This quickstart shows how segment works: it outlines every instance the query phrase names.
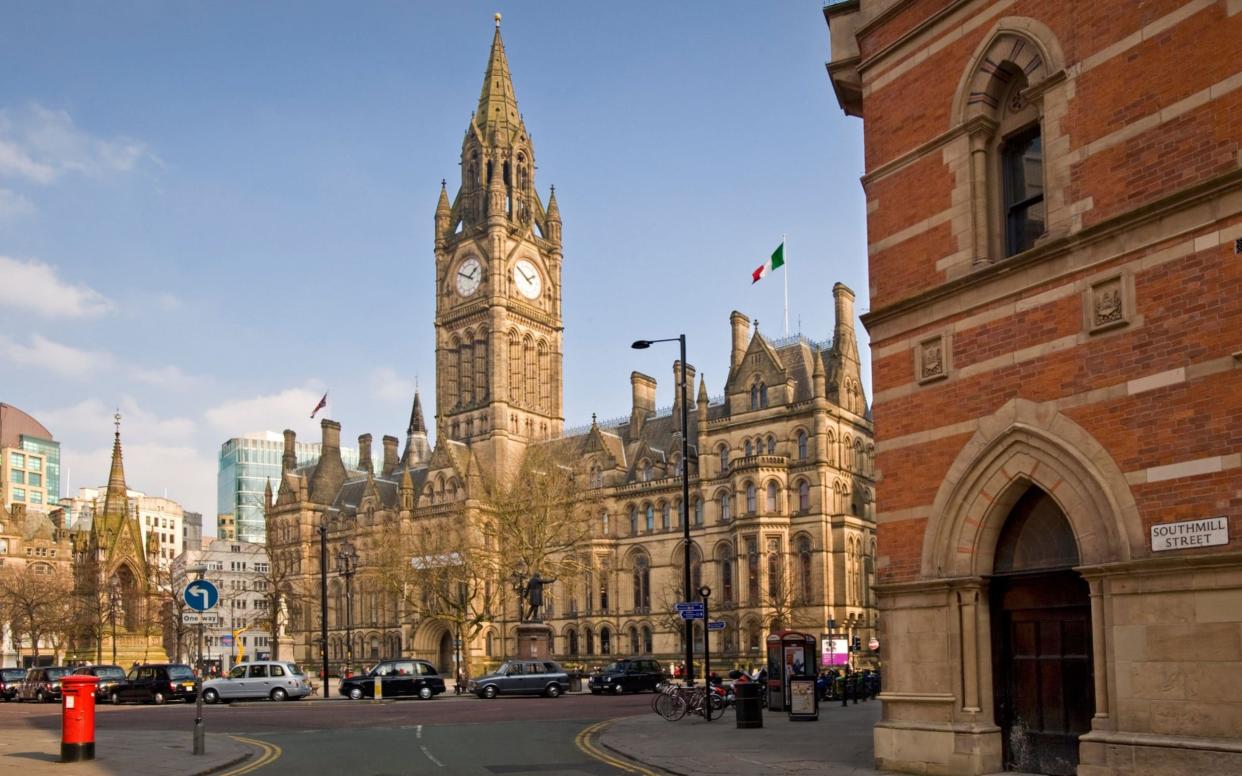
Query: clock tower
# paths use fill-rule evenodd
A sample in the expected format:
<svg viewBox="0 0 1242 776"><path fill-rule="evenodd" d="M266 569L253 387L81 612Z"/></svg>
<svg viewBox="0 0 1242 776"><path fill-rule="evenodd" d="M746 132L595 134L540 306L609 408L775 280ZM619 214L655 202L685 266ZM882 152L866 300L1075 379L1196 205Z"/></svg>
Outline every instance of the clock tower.
<svg viewBox="0 0 1242 776"><path fill-rule="evenodd" d="M439 438L468 442L503 467L512 448L560 435L563 427L562 390L561 223L554 190L545 206L535 189L533 145L516 102L497 17L496 28L477 109L465 132L461 154L461 186L451 204L444 181L435 215L436 299L436 410Z"/></svg>

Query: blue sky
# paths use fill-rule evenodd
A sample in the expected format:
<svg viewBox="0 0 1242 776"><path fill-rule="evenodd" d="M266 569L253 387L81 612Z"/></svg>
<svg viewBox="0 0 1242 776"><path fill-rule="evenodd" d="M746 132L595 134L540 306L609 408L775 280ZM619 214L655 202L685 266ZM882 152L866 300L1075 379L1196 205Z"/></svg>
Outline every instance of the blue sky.
<svg viewBox="0 0 1242 776"><path fill-rule="evenodd" d="M0 88L0 399L34 414L61 440L71 490L105 481L113 407L121 407L129 485L177 499L214 527L216 459L221 441L246 432L295 428L301 438L319 439L308 412L326 389L347 443L361 433L404 435L413 385L420 378L427 407L433 407L433 215L441 177L456 181L461 138L476 104L492 34L492 13L499 10L517 97L535 144L539 192L555 183L564 222L565 409L567 426L629 412L631 369L657 377L660 405L672 403L674 348L630 351L631 340L688 334L689 357L717 395L727 371L730 311L748 313L770 337L782 335L782 279L778 273L752 287L749 275L788 234L790 327L818 340L832 335L832 283L849 284L867 310L861 124L838 109L823 64L830 52L820 2L341 2L152 2L5 3Z"/></svg>

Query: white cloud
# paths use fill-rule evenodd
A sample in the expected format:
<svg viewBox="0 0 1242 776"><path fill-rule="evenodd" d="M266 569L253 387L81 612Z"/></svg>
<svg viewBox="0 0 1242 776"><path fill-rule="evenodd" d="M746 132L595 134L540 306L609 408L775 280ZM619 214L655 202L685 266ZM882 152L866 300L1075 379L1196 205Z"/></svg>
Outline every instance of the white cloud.
<svg viewBox="0 0 1242 776"><path fill-rule="evenodd" d="M249 433L265 431L279 431L290 428L301 433L313 433L318 425L318 420L312 420L309 416L324 393L320 390L308 387L286 389L280 393L226 402L210 409L205 414L208 422L220 431L224 439ZM321 419L326 415L322 410L316 418Z"/></svg>
<svg viewBox="0 0 1242 776"><path fill-rule="evenodd" d="M48 109L36 103L25 108L0 110L0 176L19 178L34 184L47 185L70 173L97 176L130 172L144 158L159 163L158 158L140 141L123 137L107 140L95 137L79 128L67 111Z"/></svg>
<svg viewBox="0 0 1242 776"><path fill-rule="evenodd" d="M66 377L81 379L88 377L96 371L112 364L114 360L109 353L98 351L89 351L58 343L37 334L32 337L31 344L25 345L0 336L0 358L4 358L18 365L43 368Z"/></svg>
<svg viewBox="0 0 1242 776"><path fill-rule="evenodd" d="M407 402L411 401L415 388L415 380L402 378L393 369L386 367L374 369L370 377L370 386L371 394L376 398L384 401Z"/></svg>
<svg viewBox="0 0 1242 776"><path fill-rule="evenodd" d="M46 317L85 317L103 314L113 309L112 303L98 292L85 285L73 285L60 278L55 267L35 260L26 262L0 255L0 308L11 307L31 311ZM4 208L0 198L0 212Z"/></svg>
<svg viewBox="0 0 1242 776"><path fill-rule="evenodd" d="M4 188L0 188L0 220L10 220L31 215L35 210L33 204L24 195Z"/></svg>
<svg viewBox="0 0 1242 776"><path fill-rule="evenodd" d="M197 379L187 374L177 367L172 365L155 368L134 367L130 373L133 379L140 382L158 387L172 389L182 389L192 387Z"/></svg>
<svg viewBox="0 0 1242 776"><path fill-rule="evenodd" d="M131 489L158 496L167 495L188 510L202 512L206 526L213 526L216 512L216 474L217 460L186 444L169 444L145 441L139 433L123 421L122 432L122 453L127 486ZM96 487L106 484L110 468L111 454L111 425L101 434L107 441L106 446L85 448L62 443L62 486L68 495L76 495L79 487Z"/></svg>
<svg viewBox="0 0 1242 776"><path fill-rule="evenodd" d="M182 443L196 430L196 424L191 419L182 417L162 418L141 408L133 398L127 397L121 400L119 409L98 399L87 399L71 406L55 409L37 411L34 415L57 437L97 439L109 437L113 429L114 415L119 412L122 416L122 427L123 437L137 440Z"/></svg>

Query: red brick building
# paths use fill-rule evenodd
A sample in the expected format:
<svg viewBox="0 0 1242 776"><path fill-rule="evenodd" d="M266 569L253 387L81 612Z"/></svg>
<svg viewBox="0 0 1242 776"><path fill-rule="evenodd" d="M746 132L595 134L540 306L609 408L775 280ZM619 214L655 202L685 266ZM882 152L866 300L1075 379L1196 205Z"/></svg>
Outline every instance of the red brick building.
<svg viewBox="0 0 1242 776"><path fill-rule="evenodd" d="M878 766L921 773L986 773L1006 768L1046 774L1242 774L1242 255L1242 0L1035 2L1028 0L848 0L825 6L832 46L829 76L844 112L864 118L871 310L863 319L872 337L881 636L885 667L884 715L874 734Z"/></svg>

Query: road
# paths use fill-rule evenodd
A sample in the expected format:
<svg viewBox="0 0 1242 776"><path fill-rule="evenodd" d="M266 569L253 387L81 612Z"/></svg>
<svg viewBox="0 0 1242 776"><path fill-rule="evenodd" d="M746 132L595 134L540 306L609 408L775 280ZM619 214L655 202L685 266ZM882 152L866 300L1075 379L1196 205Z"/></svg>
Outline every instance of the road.
<svg viewBox="0 0 1242 776"><path fill-rule="evenodd" d="M279 747L279 757L249 773L267 776L282 774L348 773L362 776L488 774L555 776L559 774L616 774L624 771L591 756L576 743L580 731L601 720L650 712L651 694L619 696L566 695L559 698L503 698L487 701L471 697L441 697L431 701L403 700L374 703L343 700L275 703L262 701L204 707L207 732L239 735ZM177 703L163 706L101 706L97 708L97 746L104 749L110 736L122 736L127 730L167 731L169 735L192 736L195 706ZM0 726L60 731L59 705L0 704Z"/></svg>

